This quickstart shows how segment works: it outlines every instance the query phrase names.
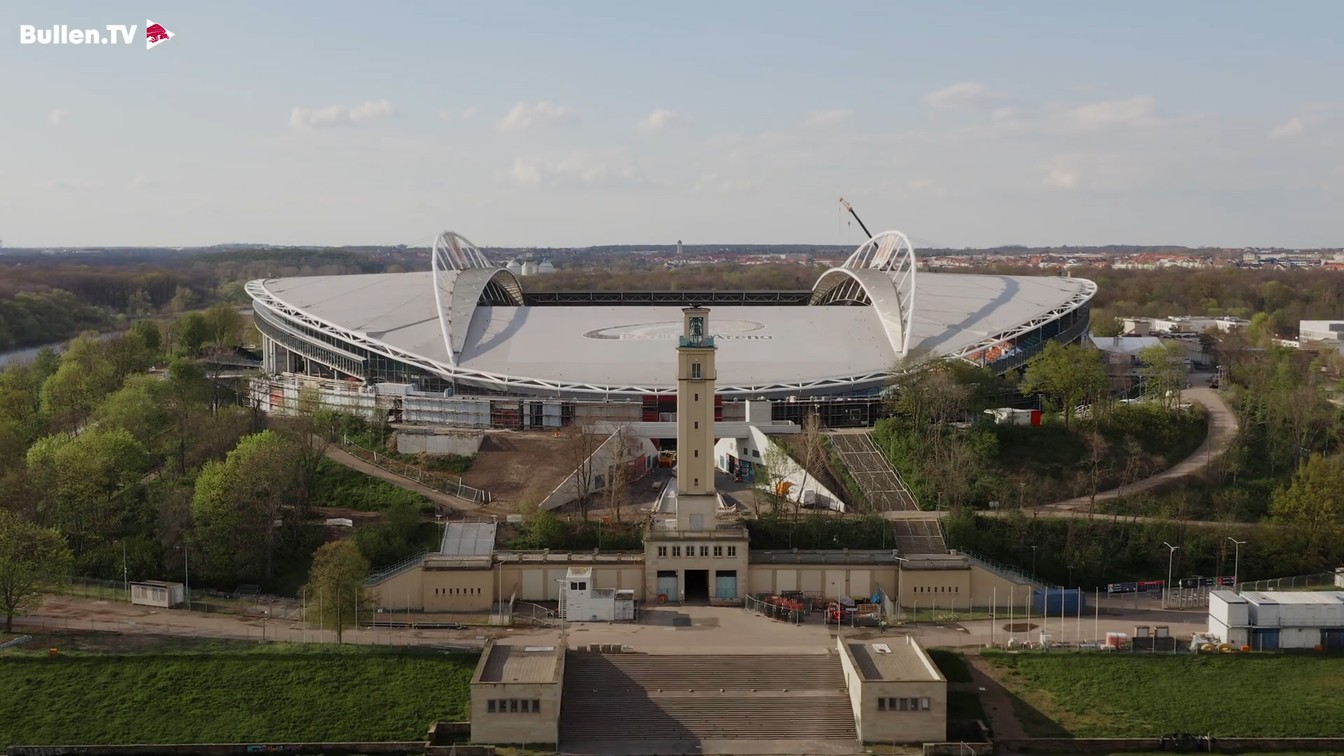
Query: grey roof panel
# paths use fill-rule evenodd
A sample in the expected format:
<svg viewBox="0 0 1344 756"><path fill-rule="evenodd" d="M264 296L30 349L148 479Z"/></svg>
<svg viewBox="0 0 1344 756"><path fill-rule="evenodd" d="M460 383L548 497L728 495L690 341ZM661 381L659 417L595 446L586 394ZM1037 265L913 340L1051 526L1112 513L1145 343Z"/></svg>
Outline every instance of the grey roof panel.
<svg viewBox="0 0 1344 756"><path fill-rule="evenodd" d="M440 554L445 556L462 557L489 557L494 551L497 526L493 523L450 522L446 525L441 543Z"/></svg>

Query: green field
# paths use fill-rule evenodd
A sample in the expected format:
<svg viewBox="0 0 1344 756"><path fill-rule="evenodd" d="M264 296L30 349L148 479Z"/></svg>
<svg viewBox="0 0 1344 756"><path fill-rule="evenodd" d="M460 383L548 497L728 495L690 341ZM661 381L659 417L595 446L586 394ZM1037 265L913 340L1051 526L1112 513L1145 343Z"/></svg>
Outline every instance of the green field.
<svg viewBox="0 0 1344 756"><path fill-rule="evenodd" d="M1179 730L1225 737L1327 737L1344 735L1344 718L1340 703L1344 698L1344 657L1333 655L1192 655L1069 653L1049 654L1014 654L986 653L1003 685L1020 699L1018 717L1029 736L1121 737L1158 736Z"/></svg>
<svg viewBox="0 0 1344 756"><path fill-rule="evenodd" d="M344 646L307 647L286 645L244 646L223 644L214 652L82 653L65 651L51 659L42 651L0 651L0 711L4 712L0 735L0 749L9 745L325 741L399 741L423 739L433 720L466 720L469 708L469 684L477 659L476 655L448 655L430 650L397 650Z"/></svg>

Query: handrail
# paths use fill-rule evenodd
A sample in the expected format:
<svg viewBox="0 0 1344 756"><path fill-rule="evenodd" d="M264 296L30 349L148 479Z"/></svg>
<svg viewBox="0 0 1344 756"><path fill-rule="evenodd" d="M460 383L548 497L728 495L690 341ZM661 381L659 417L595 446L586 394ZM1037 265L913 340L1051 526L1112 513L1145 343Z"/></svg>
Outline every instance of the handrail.
<svg viewBox="0 0 1344 756"><path fill-rule="evenodd" d="M427 550L406 558L399 562L375 572L369 574L364 581L364 586L373 586L390 578L408 571L422 564L431 552Z"/></svg>
<svg viewBox="0 0 1344 756"><path fill-rule="evenodd" d="M963 555L980 566L1005 577L1014 576L1020 578L1027 583L1043 590L1057 589L1061 587L1035 577L1031 576L1019 569L999 562L970 550L962 548L958 548L955 553Z"/></svg>

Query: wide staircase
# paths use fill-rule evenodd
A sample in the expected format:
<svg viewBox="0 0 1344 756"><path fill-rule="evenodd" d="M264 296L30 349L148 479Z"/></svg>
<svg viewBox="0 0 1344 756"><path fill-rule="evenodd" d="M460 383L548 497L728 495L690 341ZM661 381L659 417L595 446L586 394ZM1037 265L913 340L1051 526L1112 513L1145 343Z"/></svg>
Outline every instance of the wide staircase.
<svg viewBox="0 0 1344 756"><path fill-rule="evenodd" d="M873 441L869 433L835 432L828 434L834 449L865 497L868 505L876 512L903 511L918 511L919 507L909 489Z"/></svg>
<svg viewBox="0 0 1344 756"><path fill-rule="evenodd" d="M857 748L857 733L838 658L834 654L733 656L725 655L653 655L633 653L603 654L571 651L566 658L560 727L561 751L603 753L618 744L623 753L848 753ZM774 748L747 748L745 741L774 741Z"/></svg>

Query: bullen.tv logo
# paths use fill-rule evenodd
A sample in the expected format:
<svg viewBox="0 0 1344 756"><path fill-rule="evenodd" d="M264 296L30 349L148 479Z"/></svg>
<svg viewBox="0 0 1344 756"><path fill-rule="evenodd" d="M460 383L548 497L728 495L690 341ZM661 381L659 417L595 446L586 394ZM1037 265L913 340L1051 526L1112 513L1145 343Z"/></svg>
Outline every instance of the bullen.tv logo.
<svg viewBox="0 0 1344 756"><path fill-rule="evenodd" d="M19 26L19 40L22 45L120 45L135 44L139 25L109 24L101 28L72 28L68 25L60 24L43 28L27 24ZM161 24L146 19L144 39L146 50L151 49L171 39L175 34Z"/></svg>

